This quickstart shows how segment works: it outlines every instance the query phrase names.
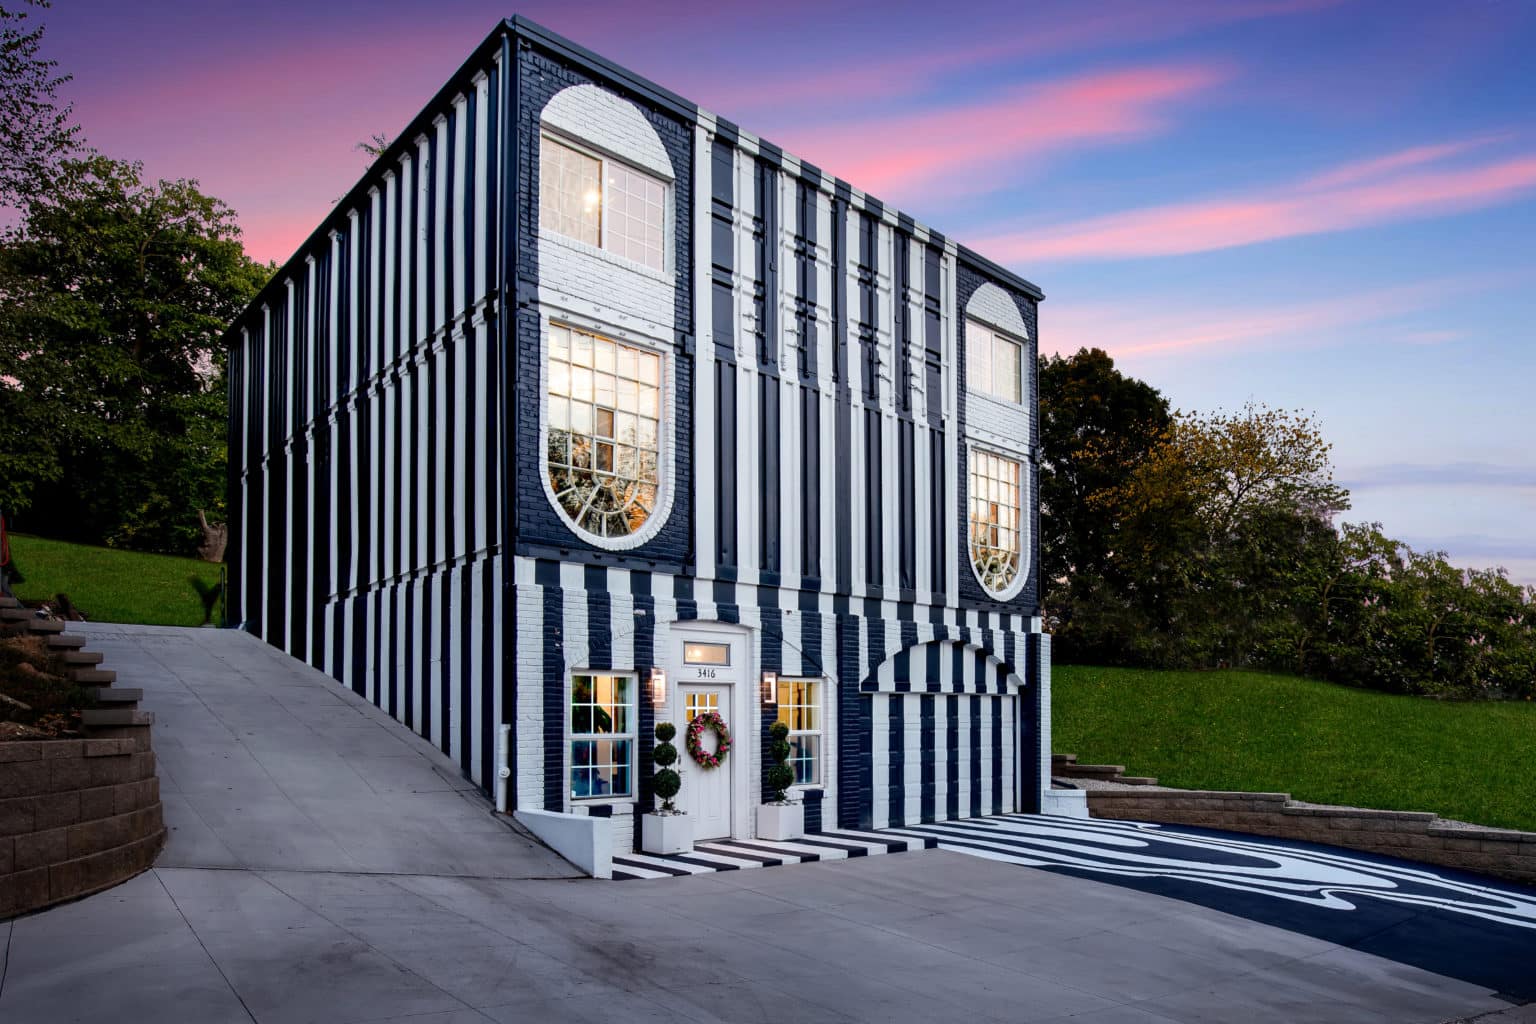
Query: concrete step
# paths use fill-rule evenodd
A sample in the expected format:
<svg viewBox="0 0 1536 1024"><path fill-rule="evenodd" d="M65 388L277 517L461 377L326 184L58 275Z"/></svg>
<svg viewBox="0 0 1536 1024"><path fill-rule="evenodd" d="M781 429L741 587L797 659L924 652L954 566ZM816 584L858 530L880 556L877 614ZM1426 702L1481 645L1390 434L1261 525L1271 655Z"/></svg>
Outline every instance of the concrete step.
<svg viewBox="0 0 1536 1024"><path fill-rule="evenodd" d="M121 704L136 703L144 698L142 688L130 687L95 687L88 690L99 704Z"/></svg>
<svg viewBox="0 0 1536 1024"><path fill-rule="evenodd" d="M17 599L8 595L0 594L0 609L21 607L21 602Z"/></svg>
<svg viewBox="0 0 1536 1024"><path fill-rule="evenodd" d="M59 656L63 664L71 666L92 666L100 664L105 656L100 652L91 652L75 648L60 650Z"/></svg>
<svg viewBox="0 0 1536 1024"><path fill-rule="evenodd" d="M65 623L60 620L36 618L31 618L24 624L27 631L36 634L55 634L62 633L65 629Z"/></svg>
<svg viewBox="0 0 1536 1024"><path fill-rule="evenodd" d="M74 668L67 671L75 683L81 685L94 685L111 686L116 680L116 671L92 668Z"/></svg>
<svg viewBox="0 0 1536 1024"><path fill-rule="evenodd" d="M111 727L121 726L152 725L155 717L152 713L130 708L95 708L81 710L82 725L86 727L100 726Z"/></svg>
<svg viewBox="0 0 1536 1024"><path fill-rule="evenodd" d="M1071 777L1095 777L1112 776L1122 774L1125 770L1124 766L1116 765L1095 765L1073 764L1069 772L1063 773Z"/></svg>
<svg viewBox="0 0 1536 1024"><path fill-rule="evenodd" d="M17 606L0 608L0 621L24 621L35 617L34 610Z"/></svg>
<svg viewBox="0 0 1536 1024"><path fill-rule="evenodd" d="M45 641L48 648L55 650L77 650L83 648L86 643L86 638L80 635L63 633L51 635Z"/></svg>
<svg viewBox="0 0 1536 1024"><path fill-rule="evenodd" d="M1125 776L1115 779L1114 781L1128 785L1143 786L1153 786L1157 785L1157 779L1154 777L1135 777Z"/></svg>

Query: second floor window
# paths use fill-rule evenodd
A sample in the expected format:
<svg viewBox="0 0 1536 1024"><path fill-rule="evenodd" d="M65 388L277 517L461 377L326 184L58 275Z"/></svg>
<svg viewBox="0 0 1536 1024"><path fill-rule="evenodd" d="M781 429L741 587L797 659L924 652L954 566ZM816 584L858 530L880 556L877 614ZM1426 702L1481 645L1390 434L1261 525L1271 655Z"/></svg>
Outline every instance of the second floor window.
<svg viewBox="0 0 1536 1024"><path fill-rule="evenodd" d="M998 333L975 321L967 321L965 338L967 355L966 364L968 389L990 395L1008 402L1022 403L1023 345L1018 341Z"/></svg>
<svg viewBox="0 0 1536 1024"><path fill-rule="evenodd" d="M549 325L547 472L559 507L576 527L596 537L623 538L640 530L655 510L659 483L659 453L662 359L658 353L553 323Z"/></svg>
<svg viewBox="0 0 1536 1024"><path fill-rule="evenodd" d="M1021 564L1023 537L1021 463L987 451L973 448L970 457L970 502L969 521L971 558L976 574L989 593L999 596L1010 590L1018 576Z"/></svg>
<svg viewBox="0 0 1536 1024"><path fill-rule="evenodd" d="M598 247L655 270L665 270L664 217L665 184L661 180L616 160L593 154L546 135L541 137L540 183L540 228Z"/></svg>

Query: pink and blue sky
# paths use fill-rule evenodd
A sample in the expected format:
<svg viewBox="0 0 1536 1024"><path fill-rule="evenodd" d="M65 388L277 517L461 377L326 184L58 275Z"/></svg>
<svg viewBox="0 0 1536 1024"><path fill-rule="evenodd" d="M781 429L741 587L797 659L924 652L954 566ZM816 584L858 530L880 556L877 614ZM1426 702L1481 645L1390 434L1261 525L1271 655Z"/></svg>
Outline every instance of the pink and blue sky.
<svg viewBox="0 0 1536 1024"><path fill-rule="evenodd" d="M1235 409L1250 399L1315 412L1334 444L1338 476L1355 495L1347 520L1375 520L1413 545L1443 548L1464 566L1504 565L1520 581L1536 583L1536 78L1536 5L1522 0L1368 2L1293 0L853 4L565 2L418 4L381 0L352 9L316 2L130 4L60 0L47 15L49 50L76 79L67 90L91 144L110 155L142 159L150 175L194 178L238 210L253 255L283 261L365 169L359 139L398 132L501 16L520 12L853 182L1042 285L1041 349L1101 346L1184 409Z"/></svg>

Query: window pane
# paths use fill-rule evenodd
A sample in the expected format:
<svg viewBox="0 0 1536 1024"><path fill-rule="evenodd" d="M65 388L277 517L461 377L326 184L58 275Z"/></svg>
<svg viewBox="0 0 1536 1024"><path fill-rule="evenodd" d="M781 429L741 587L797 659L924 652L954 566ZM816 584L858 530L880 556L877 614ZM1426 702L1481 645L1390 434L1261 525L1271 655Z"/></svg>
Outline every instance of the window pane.
<svg viewBox="0 0 1536 1024"><path fill-rule="evenodd" d="M552 437L547 453L547 472L561 508L578 528L600 537L625 537L644 526L655 506L659 459L659 388L636 379L660 380L660 355L641 348L562 326L558 329L568 358L556 359L552 340L549 367L548 413Z"/></svg>
<svg viewBox="0 0 1536 1024"><path fill-rule="evenodd" d="M969 530L972 561L978 576L989 591L998 592L1006 590L1016 579L1021 562L1022 532L1019 528L1022 508L1021 465L1016 461L973 447L970 456Z"/></svg>
<svg viewBox="0 0 1536 1024"><path fill-rule="evenodd" d="M610 161L606 183L608 191L608 237L604 245L616 253L659 271L665 268L660 242L663 234L663 204L664 186L660 181L631 167Z"/></svg>
<svg viewBox="0 0 1536 1024"><path fill-rule="evenodd" d="M730 649L728 644L702 643L686 643L684 647L684 660L686 664L730 665L729 657Z"/></svg>
<svg viewBox="0 0 1536 1024"><path fill-rule="evenodd" d="M540 181L540 228L593 245L599 245L602 189L600 161L544 135L541 139Z"/></svg>
<svg viewBox="0 0 1536 1024"><path fill-rule="evenodd" d="M794 771L796 785L813 785L819 783L820 747L820 735L807 735L793 736L789 739L791 750L788 764Z"/></svg>
<svg viewBox="0 0 1536 1024"><path fill-rule="evenodd" d="M1007 339L995 337L994 342L995 369L994 381L997 396L1013 402L1020 402L1020 366L1021 346Z"/></svg>
<svg viewBox="0 0 1536 1024"><path fill-rule="evenodd" d="M972 322L967 322L966 331L967 365L967 386L970 390L991 393L992 348L992 337L990 331Z"/></svg>

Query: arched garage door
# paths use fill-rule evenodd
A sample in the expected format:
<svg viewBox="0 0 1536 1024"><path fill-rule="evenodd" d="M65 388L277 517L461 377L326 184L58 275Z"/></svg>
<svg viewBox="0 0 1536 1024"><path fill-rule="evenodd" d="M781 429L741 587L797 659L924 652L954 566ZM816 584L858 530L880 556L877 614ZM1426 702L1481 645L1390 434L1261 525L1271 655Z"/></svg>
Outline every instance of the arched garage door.
<svg viewBox="0 0 1536 1024"><path fill-rule="evenodd" d="M870 826L878 828L1010 812L1020 810L1020 766L1027 724L1019 694L1024 681L982 650L953 642L936 642L909 649L885 661L862 688L861 698L869 701L869 762Z"/></svg>

